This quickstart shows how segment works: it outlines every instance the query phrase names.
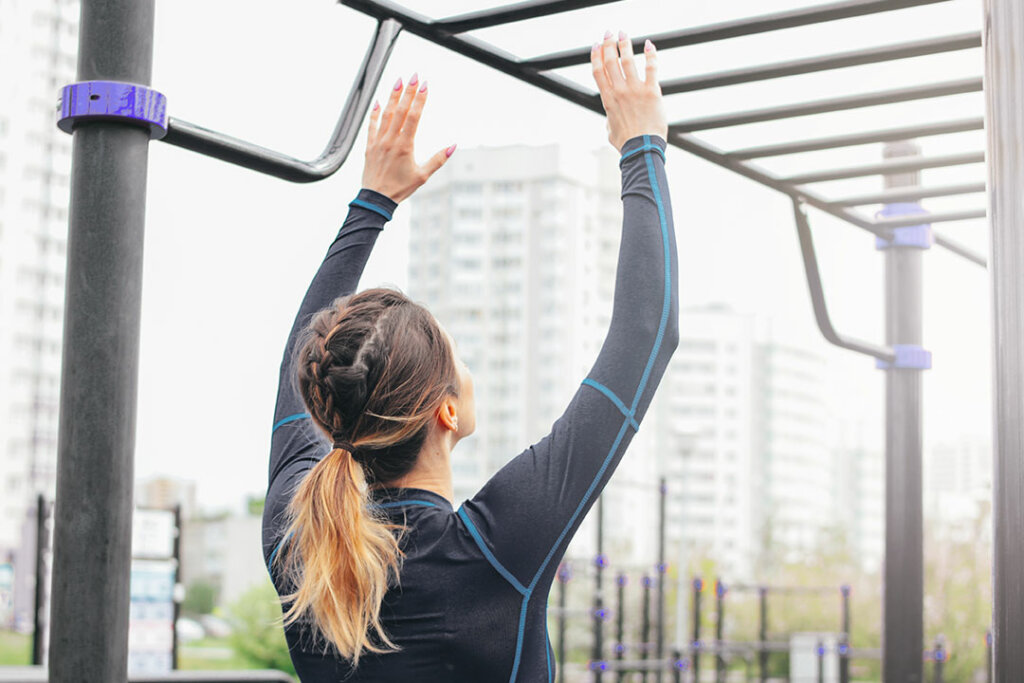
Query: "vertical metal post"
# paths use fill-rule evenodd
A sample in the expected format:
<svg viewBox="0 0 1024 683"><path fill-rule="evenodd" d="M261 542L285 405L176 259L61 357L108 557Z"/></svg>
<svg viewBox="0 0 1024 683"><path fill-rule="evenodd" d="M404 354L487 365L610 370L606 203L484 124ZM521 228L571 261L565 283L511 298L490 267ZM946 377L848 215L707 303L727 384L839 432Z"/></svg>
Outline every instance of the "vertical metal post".
<svg viewBox="0 0 1024 683"><path fill-rule="evenodd" d="M624 595L627 579L625 574L620 573L616 579L617 590L616 595L616 632L615 661L620 662L624 659L625 645L624 621L625 604ZM617 669L616 678L617 683L621 683L625 680L626 672L620 668Z"/></svg>
<svg viewBox="0 0 1024 683"><path fill-rule="evenodd" d="M984 0L983 42L985 57L985 83L990 244L989 265L992 299L994 382L993 489L993 642L994 680L998 683L1024 681L1024 575L1020 574L1024 559L1024 425L1020 419L1024 411L1024 230L1024 209L1019 198L1024 182L1024 85L1020 79L1024 69L1024 8L1018 0Z"/></svg>
<svg viewBox="0 0 1024 683"><path fill-rule="evenodd" d="M559 582L558 595L558 651L557 655L558 663L558 683L565 683L566 651L566 588L571 575L569 565L563 562L559 568L558 575Z"/></svg>
<svg viewBox="0 0 1024 683"><path fill-rule="evenodd" d="M767 600L768 588L762 585L759 589L759 642L758 656L759 662L759 683L767 683L767 666L768 660L767 639L767 623L768 617Z"/></svg>
<svg viewBox="0 0 1024 683"><path fill-rule="evenodd" d="M651 586L652 582L650 576L645 575L642 579L642 603L641 612L640 657L641 661L645 662L649 659L650 649L650 628L651 622L650 618ZM644 668L641 674L642 683L647 683L648 679L648 670Z"/></svg>
<svg viewBox="0 0 1024 683"><path fill-rule="evenodd" d="M715 587L716 593L716 683L725 683L725 660L723 648L724 636L724 603L725 587L720 579L716 579Z"/></svg>
<svg viewBox="0 0 1024 683"><path fill-rule="evenodd" d="M933 683L944 683L944 666L946 655L943 636L940 635L936 638L933 656L934 666Z"/></svg>
<svg viewBox="0 0 1024 683"><path fill-rule="evenodd" d="M891 367L886 372L886 480L883 645L883 683L923 683L923 556L921 371L915 368ZM922 339L922 249L894 245L885 250L886 337L888 345L920 346ZM911 142L888 143L883 150L886 158L919 155L919 148ZM885 176L885 189L918 185L920 172L911 172Z"/></svg>
<svg viewBox="0 0 1024 683"><path fill-rule="evenodd" d="M182 573L181 568L182 512L180 503L174 507L174 525L175 533L173 547L173 556L175 565L175 584L173 608L172 647L172 670L177 670L179 666L179 643L176 625L180 617L181 605L179 598L179 589Z"/></svg>
<svg viewBox="0 0 1024 683"><path fill-rule="evenodd" d="M986 634L986 683L994 683L994 675L993 668L994 664L993 649L993 635L990 629Z"/></svg>
<svg viewBox="0 0 1024 683"><path fill-rule="evenodd" d="M817 683L824 683L824 671L825 649L824 642L819 638L816 648L817 662Z"/></svg>
<svg viewBox="0 0 1024 683"><path fill-rule="evenodd" d="M45 603L46 583L47 573L45 569L47 547L49 543L49 536L46 523L48 514L46 502L43 495L37 495L36 530L34 604L33 616L32 665L43 665L44 646L47 627L47 620L43 612Z"/></svg>
<svg viewBox="0 0 1024 683"><path fill-rule="evenodd" d="M702 647L701 638L701 598L703 587L703 580L698 577L693 580L693 634L692 643L693 681L697 683L699 680L700 651Z"/></svg>
<svg viewBox="0 0 1024 683"><path fill-rule="evenodd" d="M603 552L604 534L604 515L603 496L599 496L597 503L597 554L595 558L595 578L593 604L593 640L592 663L595 683L601 683L603 676L603 629L604 617L602 576L606 559Z"/></svg>
<svg viewBox="0 0 1024 683"><path fill-rule="evenodd" d="M666 534L666 519L667 485L666 479L663 475L659 482L659 512L657 583L656 621L656 637L655 656L660 663L664 658L665 622L665 579L667 572L667 568L665 556ZM660 667L655 674L655 683L663 683L663 671Z"/></svg>
<svg viewBox="0 0 1024 683"><path fill-rule="evenodd" d="M841 632L839 646L839 683L850 683L850 658L849 654L851 626L850 617L850 585L843 585L841 588Z"/></svg>
<svg viewBox="0 0 1024 683"><path fill-rule="evenodd" d="M149 131L138 125L102 120L79 123L74 132L72 159L55 516L49 682L126 681L127 666L132 505L144 225ZM82 0L79 36L78 81L103 80L149 85L151 76L154 11L154 0Z"/></svg>

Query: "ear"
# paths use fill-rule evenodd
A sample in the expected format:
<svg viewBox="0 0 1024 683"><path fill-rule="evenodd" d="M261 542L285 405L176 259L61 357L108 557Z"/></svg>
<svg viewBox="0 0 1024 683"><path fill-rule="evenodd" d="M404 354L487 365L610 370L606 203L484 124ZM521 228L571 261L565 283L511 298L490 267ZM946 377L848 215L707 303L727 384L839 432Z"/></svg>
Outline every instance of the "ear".
<svg viewBox="0 0 1024 683"><path fill-rule="evenodd" d="M458 420L456 403L453 397L448 397L442 402L437 411L438 420L442 428L456 433L458 429Z"/></svg>

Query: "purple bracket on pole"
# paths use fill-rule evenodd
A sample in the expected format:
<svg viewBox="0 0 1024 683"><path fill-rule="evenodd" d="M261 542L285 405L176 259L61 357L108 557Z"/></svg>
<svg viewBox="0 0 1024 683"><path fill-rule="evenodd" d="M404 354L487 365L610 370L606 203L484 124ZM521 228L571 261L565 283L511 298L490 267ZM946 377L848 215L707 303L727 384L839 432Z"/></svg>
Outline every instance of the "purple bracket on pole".
<svg viewBox="0 0 1024 683"><path fill-rule="evenodd" d="M932 367L932 353L916 345L895 344L891 347L895 353L895 358L892 362L876 359L876 368L885 370L894 369L909 369L926 370Z"/></svg>
<svg viewBox="0 0 1024 683"><path fill-rule="evenodd" d="M891 238L876 237L876 250L882 250L901 247L924 249L930 249L934 244L934 235L930 223L913 226L899 227L891 229ZM876 218L915 215L926 215L930 213L916 202L886 204L884 208L876 213Z"/></svg>
<svg viewBox="0 0 1024 683"><path fill-rule="evenodd" d="M58 107L59 116L57 124L60 129L71 134L75 123L92 120L114 120L142 126L149 130L151 139L160 139L167 134L166 96L161 93L142 85L120 82L95 80L69 84L62 89Z"/></svg>

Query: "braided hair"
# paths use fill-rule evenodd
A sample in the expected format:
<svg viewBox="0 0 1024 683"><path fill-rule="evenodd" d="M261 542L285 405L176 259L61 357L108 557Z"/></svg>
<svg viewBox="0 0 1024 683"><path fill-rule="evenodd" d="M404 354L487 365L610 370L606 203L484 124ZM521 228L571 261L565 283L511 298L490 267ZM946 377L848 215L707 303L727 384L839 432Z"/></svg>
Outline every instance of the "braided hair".
<svg viewBox="0 0 1024 683"><path fill-rule="evenodd" d="M396 534L402 530L369 506L369 485L391 482L411 471L431 429L438 406L448 397L458 396L459 380L452 348L436 320L426 309L393 289L372 289L337 299L332 305L314 314L296 346L296 383L314 424L331 440L332 450L303 478L289 507L291 542L277 555L296 589L281 600L289 606L284 615L285 625L304 618L338 653L356 665L361 654L396 649L380 624L380 606L389 585L396 581L402 555Z"/></svg>

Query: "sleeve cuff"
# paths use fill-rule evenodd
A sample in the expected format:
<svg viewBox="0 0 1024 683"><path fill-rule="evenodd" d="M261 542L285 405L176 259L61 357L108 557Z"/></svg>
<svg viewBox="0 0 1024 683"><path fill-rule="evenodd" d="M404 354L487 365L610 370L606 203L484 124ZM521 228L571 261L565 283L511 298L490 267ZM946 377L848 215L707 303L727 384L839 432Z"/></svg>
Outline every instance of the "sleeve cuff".
<svg viewBox="0 0 1024 683"><path fill-rule="evenodd" d="M658 135L645 134L636 136L626 141L621 149L622 154L620 158L620 167L626 162L631 159L644 156L644 153L649 151L660 155L663 162L666 161L665 149L667 148L667 143L665 139Z"/></svg>
<svg viewBox="0 0 1024 683"><path fill-rule="evenodd" d="M394 201L385 195L376 191L366 188L361 188L355 199L349 203L349 207L358 207L372 211L382 216L388 221L392 220L393 213L398 204Z"/></svg>

